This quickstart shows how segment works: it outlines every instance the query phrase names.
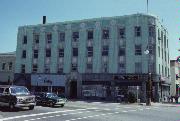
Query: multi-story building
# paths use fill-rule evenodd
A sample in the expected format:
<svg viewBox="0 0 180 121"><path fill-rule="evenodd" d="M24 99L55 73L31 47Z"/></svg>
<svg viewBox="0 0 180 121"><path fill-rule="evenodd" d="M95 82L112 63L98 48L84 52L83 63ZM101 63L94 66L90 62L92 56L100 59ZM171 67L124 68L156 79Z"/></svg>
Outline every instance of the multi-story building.
<svg viewBox="0 0 180 121"><path fill-rule="evenodd" d="M13 83L14 77L15 63L16 55L15 57L15 52L11 52L7 53L0 53L0 84L9 84Z"/></svg>
<svg viewBox="0 0 180 121"><path fill-rule="evenodd" d="M170 95L173 96L180 95L180 90L179 92L180 84L180 79L179 78L175 78L177 77L175 76L180 77L180 66L179 62L178 62L175 60L171 60L170 63L171 78Z"/></svg>
<svg viewBox="0 0 180 121"><path fill-rule="evenodd" d="M17 53L15 76L17 84L23 84L29 87L33 90L44 91L48 90L55 91L61 91L65 92L67 96L81 98L85 95L100 97L113 97L128 90L134 90L137 85L138 92L142 102L146 100L146 83L148 79L149 73L151 73L153 84L152 93L154 101L159 101L160 95L160 81L163 85L163 91L165 95L169 95L170 87L169 73L170 69L168 40L168 32L162 25L157 17L151 15L139 14L134 14L132 15L128 15L116 17L107 17L83 20L76 21L62 22L55 23L23 26L19 27L18 31L16 55ZM149 51L145 55L144 51L148 49Z"/></svg>

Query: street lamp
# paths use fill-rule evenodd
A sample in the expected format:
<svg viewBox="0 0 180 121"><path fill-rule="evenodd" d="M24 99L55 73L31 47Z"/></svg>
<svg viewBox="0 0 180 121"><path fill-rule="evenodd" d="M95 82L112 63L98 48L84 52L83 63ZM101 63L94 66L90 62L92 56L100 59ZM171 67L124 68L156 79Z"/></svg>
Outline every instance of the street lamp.
<svg viewBox="0 0 180 121"><path fill-rule="evenodd" d="M151 57L148 56L148 76L147 89L146 93L147 97L146 101L146 105L149 106L151 105L151 73L149 71L149 58ZM145 55L148 55L149 55L148 45L146 49L144 52Z"/></svg>

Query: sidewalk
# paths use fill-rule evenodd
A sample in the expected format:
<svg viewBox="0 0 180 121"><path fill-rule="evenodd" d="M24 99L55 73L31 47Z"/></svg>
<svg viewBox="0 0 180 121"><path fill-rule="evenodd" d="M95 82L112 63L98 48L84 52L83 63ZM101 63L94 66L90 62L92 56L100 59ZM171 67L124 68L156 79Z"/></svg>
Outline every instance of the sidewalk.
<svg viewBox="0 0 180 121"><path fill-rule="evenodd" d="M157 103L151 102L151 106L159 106L172 107L180 107L180 103ZM146 103L139 103L139 105L147 106L146 105Z"/></svg>

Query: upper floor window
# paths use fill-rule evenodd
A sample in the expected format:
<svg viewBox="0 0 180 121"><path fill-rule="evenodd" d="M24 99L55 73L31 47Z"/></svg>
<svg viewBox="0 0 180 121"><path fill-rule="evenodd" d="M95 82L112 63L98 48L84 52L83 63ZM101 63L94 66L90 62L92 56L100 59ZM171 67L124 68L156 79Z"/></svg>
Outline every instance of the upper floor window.
<svg viewBox="0 0 180 121"><path fill-rule="evenodd" d="M26 58L26 50L23 50L22 53L22 58Z"/></svg>
<svg viewBox="0 0 180 121"><path fill-rule="evenodd" d="M135 45L135 55L142 55L141 45Z"/></svg>
<svg viewBox="0 0 180 121"><path fill-rule="evenodd" d="M51 43L52 39L52 35L53 34L49 33L47 35L47 43Z"/></svg>
<svg viewBox="0 0 180 121"><path fill-rule="evenodd" d="M118 55L121 56L125 56L125 48L119 48L119 50Z"/></svg>
<svg viewBox="0 0 180 121"><path fill-rule="evenodd" d="M163 47L162 49L162 60L163 58Z"/></svg>
<svg viewBox="0 0 180 121"><path fill-rule="evenodd" d="M12 62L9 62L9 64L8 69L11 70L12 70Z"/></svg>
<svg viewBox="0 0 180 121"><path fill-rule="evenodd" d="M158 45L158 55L160 58L160 47Z"/></svg>
<svg viewBox="0 0 180 121"><path fill-rule="evenodd" d="M78 56L78 48L73 48L73 56Z"/></svg>
<svg viewBox="0 0 180 121"><path fill-rule="evenodd" d="M88 40L93 39L93 30L90 30L86 33L88 33L87 36L87 38Z"/></svg>
<svg viewBox="0 0 180 121"><path fill-rule="evenodd" d="M58 68L58 73L61 74L63 73L63 68L61 67Z"/></svg>
<svg viewBox="0 0 180 121"><path fill-rule="evenodd" d="M64 49L59 49L59 57L64 57Z"/></svg>
<svg viewBox="0 0 180 121"><path fill-rule="evenodd" d="M161 31L161 45L163 48L163 31Z"/></svg>
<svg viewBox="0 0 180 121"><path fill-rule="evenodd" d="M51 65L47 64L45 66L45 73L50 73L50 66Z"/></svg>
<svg viewBox="0 0 180 121"><path fill-rule="evenodd" d="M6 64L7 63L2 63L2 70L5 70Z"/></svg>
<svg viewBox="0 0 180 121"><path fill-rule="evenodd" d="M38 58L38 50L34 50L34 58Z"/></svg>
<svg viewBox="0 0 180 121"><path fill-rule="evenodd" d="M23 36L23 44L27 44L27 36L25 36L27 35Z"/></svg>
<svg viewBox="0 0 180 121"><path fill-rule="evenodd" d="M62 31L59 35L59 40L61 41L65 41L65 33L63 32Z"/></svg>
<svg viewBox="0 0 180 121"><path fill-rule="evenodd" d="M138 62L136 62L135 65L135 73L142 73L142 63Z"/></svg>
<svg viewBox="0 0 180 121"><path fill-rule="evenodd" d="M139 26L135 26L135 37L140 37L141 35L141 27Z"/></svg>
<svg viewBox="0 0 180 121"><path fill-rule="evenodd" d="M73 71L77 71L77 64L72 64L71 69Z"/></svg>
<svg viewBox="0 0 180 121"><path fill-rule="evenodd" d="M46 57L51 57L51 49L46 49Z"/></svg>
<svg viewBox="0 0 180 121"><path fill-rule="evenodd" d="M34 41L37 45L39 42L39 36L40 35L36 34L34 36Z"/></svg>
<svg viewBox="0 0 180 121"><path fill-rule="evenodd" d="M32 69L34 73L36 73L38 69L38 68L37 64L33 64L33 69Z"/></svg>
<svg viewBox="0 0 180 121"><path fill-rule="evenodd" d="M166 35L164 35L164 50L166 47Z"/></svg>
<svg viewBox="0 0 180 121"><path fill-rule="evenodd" d="M87 68L88 70L92 70L92 66L93 68L92 64L87 64Z"/></svg>
<svg viewBox="0 0 180 121"><path fill-rule="evenodd" d="M103 48L102 52L102 56L108 56L109 47L107 46L103 46L102 50Z"/></svg>
<svg viewBox="0 0 180 121"><path fill-rule="evenodd" d="M105 39L109 39L109 30L108 29L104 29L102 32L102 38Z"/></svg>
<svg viewBox="0 0 180 121"><path fill-rule="evenodd" d="M155 37L155 27L153 26L149 26L149 36L151 37Z"/></svg>
<svg viewBox="0 0 180 121"><path fill-rule="evenodd" d="M123 27L124 28L120 28L119 31L119 38L123 38L121 39L125 38L125 28Z"/></svg>
<svg viewBox="0 0 180 121"><path fill-rule="evenodd" d="M79 39L79 32L73 32L73 33L72 37L74 41L78 41L76 40Z"/></svg>
<svg viewBox="0 0 180 121"><path fill-rule="evenodd" d="M93 47L87 47L87 51L88 57L92 57L93 55Z"/></svg>
<svg viewBox="0 0 180 121"><path fill-rule="evenodd" d="M21 73L25 73L25 64L22 64L21 67Z"/></svg>
<svg viewBox="0 0 180 121"><path fill-rule="evenodd" d="M149 54L153 54L153 46L148 46Z"/></svg>

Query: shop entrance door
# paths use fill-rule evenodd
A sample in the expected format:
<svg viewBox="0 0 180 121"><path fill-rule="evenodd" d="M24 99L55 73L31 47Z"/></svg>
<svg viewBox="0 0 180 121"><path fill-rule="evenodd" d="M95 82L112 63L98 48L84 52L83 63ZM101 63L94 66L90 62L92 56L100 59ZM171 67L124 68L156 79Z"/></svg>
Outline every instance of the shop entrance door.
<svg viewBox="0 0 180 121"><path fill-rule="evenodd" d="M77 81L74 81L70 82L70 98L73 99L77 98Z"/></svg>

